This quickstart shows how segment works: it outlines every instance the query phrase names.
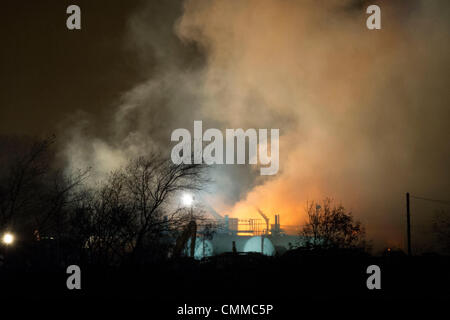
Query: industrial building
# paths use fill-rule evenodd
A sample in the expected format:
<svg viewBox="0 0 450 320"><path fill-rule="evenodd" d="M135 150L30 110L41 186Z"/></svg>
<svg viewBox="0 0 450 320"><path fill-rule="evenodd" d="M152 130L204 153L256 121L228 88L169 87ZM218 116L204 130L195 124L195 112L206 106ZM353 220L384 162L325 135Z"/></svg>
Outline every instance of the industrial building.
<svg viewBox="0 0 450 320"><path fill-rule="evenodd" d="M258 209L255 214L259 214L261 218L245 219L232 218L227 215L223 216L219 214L212 208L208 206L207 211L213 218L204 220L198 223L195 234L186 242L185 253L188 256L193 256L198 259L229 252L240 253L244 253L255 252L270 256L281 254L290 248L298 244L300 239L297 233L291 227L289 234L281 227L281 218L279 214L275 214L275 220L272 225L269 219L265 213ZM195 249L191 244L191 240L195 238Z"/></svg>

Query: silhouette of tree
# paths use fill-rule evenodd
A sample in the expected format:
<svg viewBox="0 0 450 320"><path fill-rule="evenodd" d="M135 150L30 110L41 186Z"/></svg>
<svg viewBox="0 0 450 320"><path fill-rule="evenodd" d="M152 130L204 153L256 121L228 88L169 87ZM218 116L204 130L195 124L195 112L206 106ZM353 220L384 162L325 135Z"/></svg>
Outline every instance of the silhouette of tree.
<svg viewBox="0 0 450 320"><path fill-rule="evenodd" d="M15 140L16 142L20 141L21 145L17 146L15 151L3 156L2 167L0 174L0 230L9 229L21 233L21 239L36 237L43 233L62 233L64 218L64 211L72 200L73 190L79 185L88 174L87 170L70 176L63 173L63 170L57 168L54 161L54 153L51 147L55 141L55 136L46 139L29 141Z"/></svg>
<svg viewBox="0 0 450 320"><path fill-rule="evenodd" d="M306 207L307 217L307 221L301 230L300 234L308 247L326 249L361 248L366 247L365 236L365 231L360 222L355 221L351 213L346 211L346 209L341 205L336 206L331 199L327 198L320 203L314 202L308 202Z"/></svg>
<svg viewBox="0 0 450 320"><path fill-rule="evenodd" d="M87 252L91 263L112 264L121 264L127 262L134 265L156 257L167 256L170 239L169 234L187 223L192 218L187 209L176 206L174 196L182 190L200 190L207 180L203 174L205 166L193 164L175 164L158 153L154 153L149 156L130 161L126 167L111 173L108 179L98 189L86 189L75 209L72 219L74 229L72 233L78 235L78 248Z"/></svg>

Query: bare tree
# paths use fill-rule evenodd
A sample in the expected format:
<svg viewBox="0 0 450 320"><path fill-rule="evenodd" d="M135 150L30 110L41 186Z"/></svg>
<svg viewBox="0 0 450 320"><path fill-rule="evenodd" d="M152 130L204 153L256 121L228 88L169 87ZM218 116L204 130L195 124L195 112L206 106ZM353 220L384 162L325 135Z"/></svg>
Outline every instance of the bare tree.
<svg viewBox="0 0 450 320"><path fill-rule="evenodd" d="M19 216L33 209L33 205L37 198L37 188L40 183L40 179L48 172L49 166L48 155L47 150L54 140L48 139L34 142L27 151L22 154L12 154L4 170L2 177L0 195L0 228L10 228L14 227Z"/></svg>
<svg viewBox="0 0 450 320"><path fill-rule="evenodd" d="M145 257L153 257L159 254L167 254L166 250L168 234L186 224L193 218L186 209L174 206L174 196L182 190L200 190L206 181L203 165L189 164L174 164L169 160L158 153L154 153L147 157L143 157L130 161L126 167L112 173L107 181L99 188L95 190L89 190L76 208L74 220L79 229L78 234L84 235L85 247L97 257L103 255L103 262L112 264L123 263L125 259L133 264L143 261Z"/></svg>
<svg viewBox="0 0 450 320"><path fill-rule="evenodd" d="M143 243L148 236L168 228L170 226L179 225L186 217L180 214L180 210L176 210L170 214L164 215L164 206L173 194L181 190L199 190L202 185L201 172L203 166L194 164L190 165L181 164L176 166L168 159L163 158L158 153L147 159L141 158L131 162L125 172L124 180L126 189L130 196L131 203L133 207L134 219L137 227L133 249L133 254L142 249Z"/></svg>
<svg viewBox="0 0 450 320"><path fill-rule="evenodd" d="M306 244L314 248L321 248L325 249L338 248L358 248L365 247L365 231L360 222L354 220L352 214L341 205L336 206L331 199L327 198L320 204L314 201L308 203L306 208L307 216L307 223L303 227L299 235L306 239Z"/></svg>
<svg viewBox="0 0 450 320"><path fill-rule="evenodd" d="M53 151L51 148L55 141L55 136L41 140L36 140L16 153L9 154L4 162L0 176L0 229L10 229L21 232L21 238L26 239L43 232L62 232L63 212L71 200L71 193L75 187L79 185L87 175L87 171L71 176L64 175L61 169L56 168Z"/></svg>

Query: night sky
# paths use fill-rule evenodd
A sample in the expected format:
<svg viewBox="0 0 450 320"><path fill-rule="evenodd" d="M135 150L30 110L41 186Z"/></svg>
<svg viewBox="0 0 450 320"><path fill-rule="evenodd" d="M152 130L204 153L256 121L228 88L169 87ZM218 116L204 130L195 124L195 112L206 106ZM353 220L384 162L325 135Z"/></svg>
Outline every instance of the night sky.
<svg viewBox="0 0 450 320"><path fill-rule="evenodd" d="M125 43L124 36L126 29L127 18L137 5L135 1L4 1L2 5L2 27L0 31L2 42L1 56L2 72L0 77L2 92L0 100L1 108L1 134L45 135L56 132L59 124L73 114L82 110L95 115L101 115L108 111L121 94L142 78L139 68ZM66 29L66 7L74 2L82 6L82 30L77 32Z"/></svg>

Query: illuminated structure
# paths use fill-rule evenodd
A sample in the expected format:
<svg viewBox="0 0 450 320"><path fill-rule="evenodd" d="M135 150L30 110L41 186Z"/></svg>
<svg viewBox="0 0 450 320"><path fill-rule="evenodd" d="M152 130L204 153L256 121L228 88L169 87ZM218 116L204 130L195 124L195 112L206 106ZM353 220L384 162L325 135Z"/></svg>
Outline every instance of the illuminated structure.
<svg viewBox="0 0 450 320"><path fill-rule="evenodd" d="M256 237L252 237L247 240L244 246L244 252L261 252L265 255L271 256L275 255L275 249L270 239L263 236L254 236Z"/></svg>
<svg viewBox="0 0 450 320"><path fill-rule="evenodd" d="M205 219L198 223L198 230L194 256L196 259L233 251L233 243L237 253L248 253L253 252L260 253L271 256L277 253L280 254L297 244L299 240L298 231L294 229L289 230L292 235L286 234L280 223L280 214L275 214L275 224L270 224L270 218L260 210L257 210L264 220L256 218L254 219L246 219L230 218L228 215L222 216L206 204L206 210L214 219ZM214 226L211 236L205 240L205 228L212 225Z"/></svg>

